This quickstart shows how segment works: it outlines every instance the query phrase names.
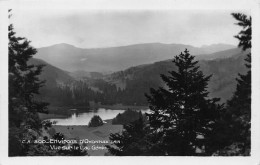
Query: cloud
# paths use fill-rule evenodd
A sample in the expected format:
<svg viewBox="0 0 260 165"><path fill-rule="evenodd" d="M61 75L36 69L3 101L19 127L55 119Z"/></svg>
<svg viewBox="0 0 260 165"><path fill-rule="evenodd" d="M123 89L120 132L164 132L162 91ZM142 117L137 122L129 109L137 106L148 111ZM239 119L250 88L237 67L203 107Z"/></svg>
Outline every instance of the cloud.
<svg viewBox="0 0 260 165"><path fill-rule="evenodd" d="M88 60L86 59L88 58L83 58L79 60L82 62Z"/></svg>
<svg viewBox="0 0 260 165"><path fill-rule="evenodd" d="M234 11L218 10L213 11L191 10L108 10L81 10L77 11L73 10L50 10L15 9L12 20L14 24L15 29L20 36L24 36L31 40L33 45L37 47L47 46L59 43L66 43L74 45L78 47L91 48L127 45L141 43L157 42L166 43L179 43L197 46L216 43L227 43L236 45L237 41L233 36L240 30L238 26L234 25L235 19L229 14Z"/></svg>

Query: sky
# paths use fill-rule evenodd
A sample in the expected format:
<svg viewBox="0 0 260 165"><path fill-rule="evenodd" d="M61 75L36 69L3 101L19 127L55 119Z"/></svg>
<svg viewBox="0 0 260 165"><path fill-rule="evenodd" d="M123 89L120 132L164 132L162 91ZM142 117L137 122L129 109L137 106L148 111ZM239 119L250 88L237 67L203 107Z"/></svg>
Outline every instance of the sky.
<svg viewBox="0 0 260 165"><path fill-rule="evenodd" d="M30 40L32 45L38 48L61 43L65 43L73 45L77 47L86 48L99 48L120 46L144 43L172 43L193 45L199 47L203 45L222 43L237 45L238 41L233 36L237 34L242 28L234 24L237 22L230 14L237 11L225 10L100 10L50 9L23 9L19 8L12 11L11 23L13 23L15 30L19 36L25 37Z"/></svg>

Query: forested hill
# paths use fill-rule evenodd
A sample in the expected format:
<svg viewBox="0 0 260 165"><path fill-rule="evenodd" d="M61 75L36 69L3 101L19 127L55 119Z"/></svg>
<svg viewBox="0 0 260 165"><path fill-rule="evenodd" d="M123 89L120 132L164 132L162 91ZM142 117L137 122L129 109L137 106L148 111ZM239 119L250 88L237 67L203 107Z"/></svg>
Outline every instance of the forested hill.
<svg viewBox="0 0 260 165"><path fill-rule="evenodd" d="M69 74L69 72L65 71L54 66L49 64L41 59L32 58L29 60L29 64L40 65L44 65L43 70L43 71L40 75L40 77L42 80L46 80L46 84L45 85L49 87L56 87L56 84L59 83L68 83L73 81L74 80Z"/></svg>
<svg viewBox="0 0 260 165"><path fill-rule="evenodd" d="M127 68L144 64L149 64L154 62L161 61L169 59L178 54L186 48L194 55L204 55L235 48L236 47L232 45L222 44L217 44L200 47L195 47L190 45L178 44L147 43L143 44L138 44L126 46L113 47L105 48L100 48L88 49L78 48L72 45L66 44L61 44L53 45L48 47L38 48L38 52L35 57L44 60L50 64L65 70L72 72L79 70L82 70L92 72L113 72L127 69Z"/></svg>
<svg viewBox="0 0 260 165"><path fill-rule="evenodd" d="M151 87L156 88L162 85L160 74L167 74L168 71L176 69L171 60L167 60L138 66L129 68L123 71L116 72L105 76L97 72L74 72L74 73L65 71L51 65L41 60L36 59L32 59L31 63L38 64L46 64L41 75L41 79L47 80L45 86L40 90L42 98L54 105L68 105L89 106L89 101L93 101L103 104L115 104L120 103L128 105L147 105L147 101L143 93L148 93ZM205 75L213 75L209 83L210 96L221 98L222 102L226 101L232 94L236 85L235 77L236 79L238 73L245 73L244 59L246 53L242 53L240 49L229 49L231 50L222 51L218 53L214 53L215 58L208 56L210 60L200 60L199 64Z"/></svg>
<svg viewBox="0 0 260 165"><path fill-rule="evenodd" d="M230 49L217 52L209 54L201 55L197 55L196 58L198 60L210 60L219 59L233 57L231 58L236 58L240 57L241 53L242 53L242 49L238 48L232 48L234 49ZM250 52L248 50L247 51L242 54L247 54L246 52Z"/></svg>
<svg viewBox="0 0 260 165"><path fill-rule="evenodd" d="M222 103L223 102L230 98L235 88L236 84L236 78L238 73L245 73L246 69L244 65L244 60L246 52L236 49L231 49L214 55L221 57L213 60L200 60L199 63L200 66L205 75L212 75L209 85L210 96L217 97L221 98ZM161 82L160 74L167 74L167 72L176 69L170 59L165 61L157 62L152 64L134 67L129 68L124 71L117 72L112 74L106 78L108 82L116 84L116 86L127 92L125 92L128 96L137 102L145 102L146 98L142 94L148 92L150 87L156 88L164 83Z"/></svg>

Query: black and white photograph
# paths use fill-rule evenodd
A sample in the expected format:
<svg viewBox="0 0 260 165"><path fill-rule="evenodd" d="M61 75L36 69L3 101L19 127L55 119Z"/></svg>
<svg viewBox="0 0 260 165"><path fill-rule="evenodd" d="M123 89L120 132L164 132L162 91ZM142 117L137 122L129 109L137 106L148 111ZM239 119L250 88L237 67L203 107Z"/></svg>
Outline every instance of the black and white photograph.
<svg viewBox="0 0 260 165"><path fill-rule="evenodd" d="M104 2L103 7L83 8L87 3L67 5L61 1L54 2L44 1L27 2L17 1L5 8L8 31L4 32L7 38L5 63L7 85L3 91L7 91L6 95L1 95L1 110L1 119L5 117L6 140L0 142L8 147L5 153L8 159L14 160L18 158L70 158L76 161L78 157L93 157L97 159L107 157L117 157L129 159L138 157L151 158L184 158L223 158L227 159L243 158L248 159L248 164L260 163L260 159L253 161L259 151L259 142L254 138L259 137L259 114L257 102L259 94L259 73L255 67L259 66L259 52L257 46L259 32L255 30L259 17L259 1L248 1L248 7L231 3L216 3L220 8L213 8L211 4L201 4L209 7L202 8L185 5L179 8L175 7L121 7L113 8ZM178 1L167 1L173 4ZM246 163L242 159L240 163Z"/></svg>

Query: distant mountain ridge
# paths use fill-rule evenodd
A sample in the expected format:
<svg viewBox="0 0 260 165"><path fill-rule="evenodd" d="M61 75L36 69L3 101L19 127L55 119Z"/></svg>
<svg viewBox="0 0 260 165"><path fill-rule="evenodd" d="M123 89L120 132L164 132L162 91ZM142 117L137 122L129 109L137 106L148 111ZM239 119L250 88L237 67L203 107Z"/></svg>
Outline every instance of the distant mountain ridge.
<svg viewBox="0 0 260 165"><path fill-rule="evenodd" d="M236 80L238 73L243 74L246 72L245 61L246 54L250 51L243 52L239 49L231 49L229 50L223 51L215 53L208 58L203 60L199 59L199 65L201 69L205 75L212 75L208 87L210 93L210 97L217 97L221 98L221 102L224 102L231 97L235 89L236 84ZM136 102L141 101L145 102L146 97L142 97L142 93L149 93L149 87L157 88L164 85L160 77L160 74L168 74L168 71L175 70L176 68L172 63L172 59L168 60L156 62L152 64L142 65L134 67L129 68L123 71L116 72L110 75L107 75L105 79L109 82L115 85L122 90L126 90L134 96ZM212 58L215 56L219 57L221 58Z"/></svg>
<svg viewBox="0 0 260 165"><path fill-rule="evenodd" d="M31 58L28 63L30 64L39 65L44 65L42 72L39 77L43 80L48 80L46 82L48 86L56 86L56 83L59 82L64 82L64 83L73 81L74 79L68 74L70 73L54 66L49 64L43 60L34 58Z"/></svg>
<svg viewBox="0 0 260 165"><path fill-rule="evenodd" d="M246 54L252 50L248 50L244 52L243 53L242 49L238 48L233 48L235 49L230 49L222 51L216 52L211 54L201 55L197 55L196 58L198 60L209 60L220 59L232 57L235 58L240 58L238 57L242 54Z"/></svg>
<svg viewBox="0 0 260 165"><path fill-rule="evenodd" d="M226 50L236 48L234 45L229 44L225 44L219 43L219 44L203 45L200 47L202 49L209 54L217 52Z"/></svg>
<svg viewBox="0 0 260 165"><path fill-rule="evenodd" d="M167 74L168 71L177 69L172 63L171 59L161 61L148 64L144 64L129 68L110 74L105 75L98 72L77 71L73 72L65 71L42 60L38 59L31 59L29 63L38 64L42 64L46 65L43 69L43 71L39 78L46 80L46 84L40 91L43 98L48 102L56 104L61 104L59 98L66 96L68 100L64 100L67 104L74 96L70 94L70 90L83 87L87 90L83 93L89 92L91 97L97 97L96 102L101 100L105 101L110 100L103 103L121 103L129 105L147 105L145 96L144 98L144 93L149 93L149 88L156 88L163 85L163 84L160 78L160 74ZM205 75L213 75L209 84L210 97L220 97L224 103L230 97L235 88L236 83L235 79L238 73L245 73L246 69L244 62L245 55L249 52L243 52L239 49L231 49L206 55L197 55L196 58L199 58L199 64ZM63 91L61 87L65 84L67 90ZM97 92L98 90L101 94L96 95L92 92ZM82 85L84 86L77 86Z"/></svg>
<svg viewBox="0 0 260 165"><path fill-rule="evenodd" d="M221 51L235 48L235 46L224 44L218 44L200 47L200 48L182 44L170 44L154 43L138 44L125 46L105 48L98 48L88 49L78 48L72 45L63 43L54 45L48 47L38 48L38 52L35 57L43 60L50 64L67 71L74 71L81 70L91 72L111 72L123 70L127 68L144 64L148 64L159 61L170 59L174 56L178 54L186 48L194 55L203 55L215 53L217 51Z"/></svg>

